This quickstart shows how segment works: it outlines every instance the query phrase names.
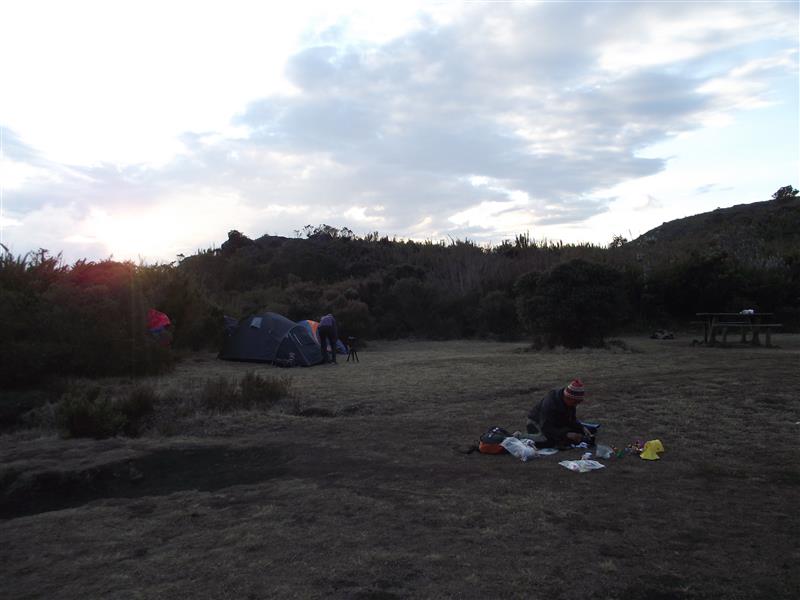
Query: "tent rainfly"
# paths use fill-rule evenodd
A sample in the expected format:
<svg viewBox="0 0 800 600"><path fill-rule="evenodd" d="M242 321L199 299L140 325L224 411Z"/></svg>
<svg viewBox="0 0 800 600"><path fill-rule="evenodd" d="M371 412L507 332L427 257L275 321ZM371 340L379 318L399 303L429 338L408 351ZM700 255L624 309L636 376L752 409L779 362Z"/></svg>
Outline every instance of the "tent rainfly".
<svg viewBox="0 0 800 600"><path fill-rule="evenodd" d="M267 312L242 318L225 339L219 358L226 360L260 362L291 361L300 366L309 366L322 362L321 348L305 327L275 313Z"/></svg>
<svg viewBox="0 0 800 600"><path fill-rule="evenodd" d="M321 345L318 333L319 322L312 320L301 320L296 322L306 328L306 329L312 336L317 343ZM340 338L337 338L336 343L336 350L337 354L348 355L348 348ZM327 350L331 351L330 344L328 344Z"/></svg>

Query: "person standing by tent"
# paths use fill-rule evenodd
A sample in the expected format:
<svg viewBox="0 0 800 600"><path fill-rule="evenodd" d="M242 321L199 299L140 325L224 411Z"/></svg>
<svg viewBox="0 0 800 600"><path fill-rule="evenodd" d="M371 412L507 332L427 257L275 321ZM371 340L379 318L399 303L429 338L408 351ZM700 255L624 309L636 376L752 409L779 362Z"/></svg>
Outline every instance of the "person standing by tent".
<svg viewBox="0 0 800 600"><path fill-rule="evenodd" d="M331 360L333 364L337 364L336 353L336 344L338 336L336 321L332 314L328 313L320 318L318 330L317 331L322 352L322 363L328 363L328 346L331 350Z"/></svg>
<svg viewBox="0 0 800 600"><path fill-rule="evenodd" d="M591 438L591 432L577 420L576 407L583 401L585 394L584 386L580 379L575 379L565 387L550 390L528 414L527 433L532 434L542 434L547 440L543 442L536 442L536 446L540 448L551 447L562 447L580 443L585 437Z"/></svg>

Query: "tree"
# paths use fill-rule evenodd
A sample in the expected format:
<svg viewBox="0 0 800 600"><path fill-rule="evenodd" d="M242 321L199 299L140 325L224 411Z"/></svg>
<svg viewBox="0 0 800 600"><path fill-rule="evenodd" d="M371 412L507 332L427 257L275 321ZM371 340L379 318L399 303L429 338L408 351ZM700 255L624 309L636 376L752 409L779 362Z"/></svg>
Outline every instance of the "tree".
<svg viewBox="0 0 800 600"><path fill-rule="evenodd" d="M237 230L232 230L228 232L228 240L221 245L221 250L225 253L235 253L235 251L243 247L254 245L254 242L249 238Z"/></svg>
<svg viewBox="0 0 800 600"><path fill-rule="evenodd" d="M628 242L627 238L621 235L613 235L612 240L609 245L609 248L619 248Z"/></svg>
<svg viewBox="0 0 800 600"><path fill-rule="evenodd" d="M773 199L779 201L784 201L796 198L798 195L798 190L794 188L790 185L779 188L772 196Z"/></svg>
<svg viewBox="0 0 800 600"><path fill-rule="evenodd" d="M516 289L518 316L523 326L539 340L551 348L559 344L572 348L584 346L602 346L605 337L616 331L629 315L628 303L624 288L622 275L619 271L603 265L576 259L557 266L550 271L541 275L530 273L521 277L517 282Z"/></svg>

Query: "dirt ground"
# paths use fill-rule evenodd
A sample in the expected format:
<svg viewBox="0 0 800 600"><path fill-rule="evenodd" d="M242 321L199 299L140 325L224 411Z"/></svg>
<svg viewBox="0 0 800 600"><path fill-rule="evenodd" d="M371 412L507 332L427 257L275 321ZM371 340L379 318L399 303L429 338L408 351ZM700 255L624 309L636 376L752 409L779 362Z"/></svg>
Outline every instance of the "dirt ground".
<svg viewBox="0 0 800 600"><path fill-rule="evenodd" d="M23 431L0 436L0 598L375 598L713 599L796 598L800 585L800 520L797 509L800 498L800 335L776 335L777 348L691 346L690 333L671 340L624 338L629 349L524 352L522 344L481 342L377 342L360 352L360 363L290 369L217 361L212 354L194 354L155 386L190 393L220 374L240 376L250 370L292 378L294 406L219 415L192 414L175 423L173 436L154 431L138 439L64 440L51 433ZM557 462L580 457L580 449L523 462L512 457L460 453L491 425L523 430L527 411L549 388L561 386L577 375L585 381L589 395L578 416L602 424L600 442L624 446L636 438L661 440L666 450L658 462L631 457L605 460L606 469L587 473L570 472Z"/></svg>

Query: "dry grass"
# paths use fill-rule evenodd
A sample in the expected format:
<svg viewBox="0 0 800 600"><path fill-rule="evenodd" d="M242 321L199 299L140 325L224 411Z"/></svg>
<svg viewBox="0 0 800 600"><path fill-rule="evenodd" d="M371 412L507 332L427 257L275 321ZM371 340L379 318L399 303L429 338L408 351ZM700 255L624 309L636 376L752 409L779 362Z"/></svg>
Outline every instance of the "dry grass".
<svg viewBox="0 0 800 600"><path fill-rule="evenodd" d="M0 481L28 502L7 509L0 527L4 597L227 598L474 598L501 593L510 598L790 598L798 587L795 504L800 483L795 462L800 406L800 336L780 335L780 349L690 347L688 340L625 339L637 352L605 350L522 352L516 344L461 342L374 343L355 364L283 370L268 366L222 362L201 353L181 364L173 375L148 381L162 398L182 398L171 415L169 437L156 427L140 439L62 440L46 432L0 436ZM592 397L581 407L584 418L602 422L602 442L621 445L635 438L660 438L667 449L661 461L650 463L634 457L608 461L599 473L574 474L556 464L578 452L522 463L509 456L462 455L451 448L470 443L490 425L521 429L528 409L547 390L576 376L582 376ZM211 414L186 400L200 396L207 382L222 377L239 380L249 373L288 376L294 397L266 409Z"/></svg>

